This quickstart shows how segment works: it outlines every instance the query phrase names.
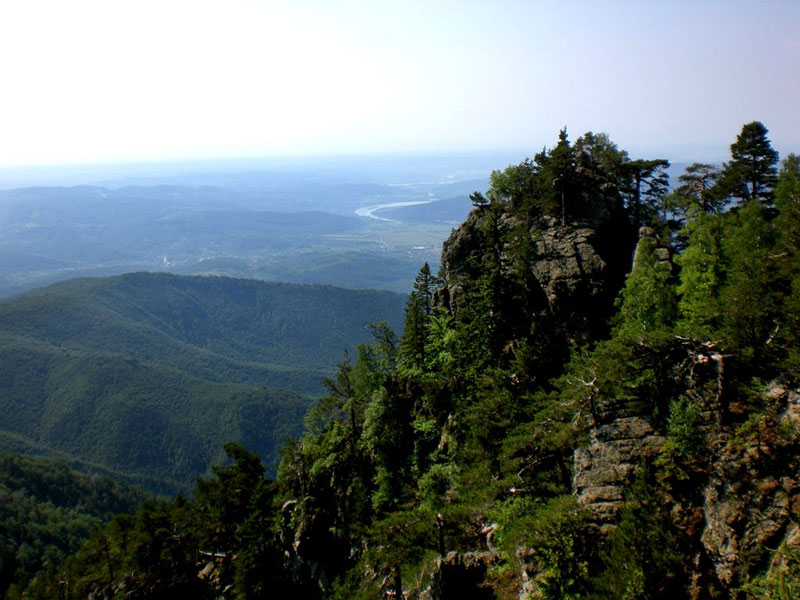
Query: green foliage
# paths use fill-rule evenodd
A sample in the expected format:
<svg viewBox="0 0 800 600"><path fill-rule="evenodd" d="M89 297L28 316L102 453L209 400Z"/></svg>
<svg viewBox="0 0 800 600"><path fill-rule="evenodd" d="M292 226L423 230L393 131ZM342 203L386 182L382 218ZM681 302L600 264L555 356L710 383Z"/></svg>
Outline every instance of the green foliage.
<svg viewBox="0 0 800 600"><path fill-rule="evenodd" d="M373 393L364 415L364 427L361 439L374 464L375 473L372 497L373 508L380 513L398 505L403 496L403 485L409 477L408 458L413 449L410 422L411 405L408 398L399 394L391 394L384 388L379 388Z"/></svg>
<svg viewBox="0 0 800 600"><path fill-rule="evenodd" d="M59 568L67 555L76 552L92 530L109 521L114 514L134 511L145 497L144 493L104 478L82 475L70 470L65 463L49 461L8 454L0 454L0 597L5 597L6 590L13 584L14 589L24 588L37 574L53 573Z"/></svg>
<svg viewBox="0 0 800 600"><path fill-rule="evenodd" d="M490 205L508 205L512 207L518 207L536 197L536 180L537 168L531 160L526 160L519 164L511 166L502 171L493 171L490 178L490 188L487 194ZM543 204L548 208L553 209L552 204Z"/></svg>
<svg viewBox="0 0 800 600"><path fill-rule="evenodd" d="M741 368L737 373L744 382L749 375L767 376L764 366L781 364L791 372L791 363L797 360L793 341L797 331L796 309L797 251L796 246L797 212L793 207L793 161L788 159L782 179L786 182L774 209L764 206L765 198L771 198L772 191L756 194L760 200L746 200L725 214L700 214L688 223L684 230L688 244L677 260L681 267L679 291L679 316L677 329L680 334L698 339L712 340L720 344L736 358ZM760 189L767 190L764 183Z"/></svg>
<svg viewBox="0 0 800 600"><path fill-rule="evenodd" d="M641 338L633 341L618 336L599 342L592 351L575 355L562 377L557 380L562 400L571 410L566 418L581 418L581 422L600 424L608 411L634 411L638 414L648 415L655 423L664 423L670 399L684 391L685 383L682 376L682 362L687 354L671 335L657 335L645 340Z"/></svg>
<svg viewBox="0 0 800 600"><path fill-rule="evenodd" d="M754 200L770 205L773 198L773 188L776 182L778 157L778 153L773 149L767 136L768 130L762 123L756 121L744 125L736 140L730 147L732 160L726 165L719 183L723 190L743 203Z"/></svg>
<svg viewBox="0 0 800 600"><path fill-rule="evenodd" d="M685 396L681 396L670 403L669 414L667 421L667 441L665 451L683 461L688 461L700 458L707 450L705 437L700 427L702 420L699 409L695 401Z"/></svg>
<svg viewBox="0 0 800 600"><path fill-rule="evenodd" d="M453 365L455 348L457 339L453 324L453 319L444 309L437 309L430 317L427 322L426 357L425 370L422 375L426 373L437 375L449 373Z"/></svg>
<svg viewBox="0 0 800 600"><path fill-rule="evenodd" d="M566 129L562 129L559 134L559 140L555 147L548 152L544 150L534 158L539 169L538 175L540 182L538 192L543 206L549 208L548 212L560 213L562 227L566 224L567 216L571 216L577 212L573 206L578 198L575 152L569 143ZM550 181L550 188L545 184Z"/></svg>
<svg viewBox="0 0 800 600"><path fill-rule="evenodd" d="M404 332L400 347L400 359L410 369L420 369L426 362L426 353L428 322L433 310L432 306L433 292L438 281L432 276L429 265L425 263L421 269L415 281L414 288L410 295L406 306Z"/></svg>
<svg viewBox="0 0 800 600"><path fill-rule="evenodd" d="M788 248L800 248L800 232L796 226L800 210L800 155L790 153L783 162L777 181L775 189L775 205L779 213L776 225L783 235L782 243Z"/></svg>
<svg viewBox="0 0 800 600"><path fill-rule="evenodd" d="M661 159L630 159L627 152L619 150L606 134L588 132L571 145L564 128L555 147L549 150L545 148L532 159L491 174L491 186L486 196L474 197L473 202L483 210L493 205L504 206L518 214L526 216L543 215L558 217L563 226L569 221L579 220L599 208L613 212L625 212L635 226L653 222L666 210L665 199L668 189L668 161Z"/></svg>
<svg viewBox="0 0 800 600"><path fill-rule="evenodd" d="M439 510L452 501L456 492L457 468L451 464L433 464L419 480L418 485L420 499L426 505L435 510Z"/></svg>
<svg viewBox="0 0 800 600"><path fill-rule="evenodd" d="M677 300L671 263L668 251L658 247L652 238L643 237L638 244L632 272L627 276L625 284L620 296L620 307L615 335L628 339L638 339L670 332L675 322L677 306Z"/></svg>
<svg viewBox="0 0 800 600"><path fill-rule="evenodd" d="M102 530L96 530L77 554L70 558L58 574L33 583L29 591L39 598L61 598L65 592L73 597L101 596L113 598L219 598L269 598L284 594L298 594L312 597L305 588L295 586L281 550L274 521L272 484L263 478L264 466L257 457L236 444L227 444L225 450L232 463L214 468L214 477L200 480L192 502L179 497L169 503L146 502L134 515L118 516Z"/></svg>
<svg viewBox="0 0 800 600"><path fill-rule="evenodd" d="M581 192L587 200L597 202L609 209L622 209L623 197L630 175L627 165L630 159L626 151L618 149L607 134L589 132L576 140L574 148L576 155L576 168Z"/></svg>
<svg viewBox="0 0 800 600"><path fill-rule="evenodd" d="M473 238L463 272L433 294L438 282L424 264L406 305L405 329L398 341L387 322L371 326L372 341L357 345L324 382L327 392L306 415L303 436L284 444L276 483L264 480L265 464L238 444L225 447L231 461L197 483L193 499L148 505L131 517L120 517L94 536L59 574L34 580L41 598L63 595L55 581L69 582L71 594L140 597L330 598L417 597L431 584L431 592L518 596L521 572L540 598L686 598L691 576L714 579L702 552L698 511L708 480L709 459L723 453L749 458L742 471L764 473L795 452L797 433L787 422L784 395L767 398L764 382L790 376L797 359L797 319L789 310L798 303L797 215L800 160L788 158L777 183L744 181L759 199L726 206L727 186L739 167L726 167L720 179L709 165L692 165L672 209L687 222L676 247L668 247L668 237L645 229L632 272L622 281L631 256L628 235L640 222L662 226L668 216L664 159L632 160L603 134L587 133L571 145L564 129L555 148L492 175L492 188L472 197L475 207L461 233ZM535 273L539 228L564 233L583 220L604 222L609 270L619 270L619 295L613 322L608 307L553 307ZM637 437L613 439L627 417L641 419L666 439L628 482L618 518L597 523L598 513L583 514L573 494L575 449L610 436L622 453L641 442ZM793 593L797 559L786 549L766 572L745 582L747 569L765 567L763 547L741 556L744 595ZM180 312L170 326L197 333L197 314ZM594 321L578 336L573 317ZM747 149L736 147L733 165L746 162ZM728 446L715 442L738 430ZM645 434L644 451L659 439ZM764 199L774 187L775 208ZM249 348L247 326L240 349Z"/></svg>
<svg viewBox="0 0 800 600"><path fill-rule="evenodd" d="M797 549L782 545L774 554L767 570L763 573L751 579L741 587L742 597L752 600L767 598L777 600L791 600L800 596L800 554Z"/></svg>
<svg viewBox="0 0 800 600"><path fill-rule="evenodd" d="M660 495L650 468L643 467L630 490L621 511L619 523L609 534L600 555L604 568L593 582L601 597L613 597L625 600L685 598L687 583L684 579L683 569L684 553L683 540L670 515L668 505Z"/></svg>
<svg viewBox="0 0 800 600"><path fill-rule="evenodd" d="M723 251L727 258L726 284L719 295L723 319L722 333L730 347L739 347L744 353L754 352L757 356L767 349L765 345L774 326L777 309L773 286L776 279L776 264L773 256L775 235L772 224L767 221L763 207L759 202L752 201L743 205L740 210L731 215L726 234L723 240Z"/></svg>
<svg viewBox="0 0 800 600"><path fill-rule="evenodd" d="M0 409L8 415L0 427L0 448L66 456L161 491L188 491L195 478L223 456L220 449L227 440L241 441L261 453L271 466L285 438L299 434L302 416L310 404L309 395L319 393L321 380L332 373L337 359L348 345L369 339L365 323L385 317L399 325L403 297L394 294L225 279L139 273L106 279L70 281L0 303L0 382L6 391L0 398Z"/></svg>
<svg viewBox="0 0 800 600"><path fill-rule="evenodd" d="M436 514L422 506L411 510L397 510L372 524L368 535L372 543L366 551L359 566L364 570L373 570L384 582L383 593L392 588L398 597L400 596L395 587L398 582L406 589L416 587L426 572L425 564L439 554ZM337 598L348 599L356 597L374 598L375 588L380 587L361 578L351 578L347 587L342 587L338 594L332 594ZM353 569L357 574L360 569Z"/></svg>
<svg viewBox="0 0 800 600"><path fill-rule="evenodd" d="M679 284L677 291L680 296L678 308L680 317L677 327L679 333L701 339L710 339L719 328L722 311L720 303L720 295L726 271L722 248L722 235L723 219L715 216L701 215L689 222L684 231L688 238L688 247L675 260L681 267Z"/></svg>
<svg viewBox="0 0 800 600"><path fill-rule="evenodd" d="M684 219L692 220L699 216L718 212L722 206L723 198L712 192L714 185L721 175L719 169L713 165L701 163L693 163L685 169L685 173L678 178L681 184L675 191L671 208L682 215Z"/></svg>
<svg viewBox="0 0 800 600"><path fill-rule="evenodd" d="M659 217L663 218L665 210L664 202L669 188L669 177L667 171L669 161L662 159L636 159L625 164L625 170L630 173L630 180L626 182L630 193L629 207L633 224L637 226L647 223L653 224Z"/></svg>
<svg viewBox="0 0 800 600"><path fill-rule="evenodd" d="M777 236L775 257L778 262L777 268L780 282L776 291L783 306L777 319L777 330L775 334L775 345L783 350L782 365L796 380L800 380L800 226L800 156L791 153L785 160L779 174L775 192L775 204L778 214L774 222Z"/></svg>
<svg viewBox="0 0 800 600"><path fill-rule="evenodd" d="M542 502L528 496L515 496L497 504L496 515L498 545L506 561L515 565L521 552L532 573L533 583L539 588L542 598L555 600L568 599L578 599L586 596L589 581L588 550L584 545L587 540L584 529L584 519L571 496L561 496Z"/></svg>

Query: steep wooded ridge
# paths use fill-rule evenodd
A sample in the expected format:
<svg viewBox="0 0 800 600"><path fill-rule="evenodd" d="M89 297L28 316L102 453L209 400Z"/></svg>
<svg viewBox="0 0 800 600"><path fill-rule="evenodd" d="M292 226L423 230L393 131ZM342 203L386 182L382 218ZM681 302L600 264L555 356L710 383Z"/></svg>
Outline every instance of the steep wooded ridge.
<svg viewBox="0 0 800 600"><path fill-rule="evenodd" d="M297 435L311 398L323 391L322 381L334 372L344 350L369 338L366 324L383 319L399 324L405 298L393 293L271 283L215 277L185 277L163 274L139 273L115 277L69 281L0 302L0 412L0 445L1 449L62 457L85 470L114 473L158 491L189 491L196 478L224 457L222 445L235 439L260 453L268 463L275 463L277 449L288 436Z"/></svg>
<svg viewBox="0 0 800 600"><path fill-rule="evenodd" d="M800 594L800 433L800 230L800 158L791 154L780 165L761 122L744 125L724 166L693 164L670 191L663 159L632 159L605 135L588 133L571 143L563 130L555 147L493 175L487 194L473 193L473 212L444 244L440 277L423 265L408 301L402 337L381 325L328 382L328 394L307 414L303 436L284 447L276 481L266 479L258 456L235 444L225 447L231 461L197 484L193 500L147 506L132 517L117 520L69 560L57 578L37 577L28 592L39 597L73 596L164 598L549 598L795 598Z"/></svg>

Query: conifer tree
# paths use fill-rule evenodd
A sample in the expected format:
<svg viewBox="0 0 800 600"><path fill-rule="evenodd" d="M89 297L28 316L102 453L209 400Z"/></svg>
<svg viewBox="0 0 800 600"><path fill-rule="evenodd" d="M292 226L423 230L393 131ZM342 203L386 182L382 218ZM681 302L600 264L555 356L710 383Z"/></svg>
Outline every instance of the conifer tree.
<svg viewBox="0 0 800 600"><path fill-rule="evenodd" d="M685 173L679 176L680 185L674 195L675 200L673 209L691 218L698 213L705 214L719 212L723 199L711 191L720 175L719 169L713 165L702 163L694 163L686 168Z"/></svg>
<svg viewBox="0 0 800 600"><path fill-rule="evenodd" d="M403 336L400 343L400 358L407 367L419 368L426 362L425 349L427 342L427 330L429 318L433 309L433 296L438 280L432 275L429 264L426 262L420 270L417 276L406 306L405 321Z"/></svg>
<svg viewBox="0 0 800 600"><path fill-rule="evenodd" d="M776 250L774 254L780 273L781 282L779 291L782 295L782 307L778 330L776 334L776 343L781 346L786 354L784 364L796 377L800 378L800 156L791 153L784 161L775 190L775 206L778 211L778 215L774 222L776 230L777 240Z"/></svg>
<svg viewBox="0 0 800 600"><path fill-rule="evenodd" d="M576 187L575 166L576 162L575 153L569 143L566 127L559 132L559 140L555 147L549 151L544 149L534 157L535 179L535 189L532 196L533 206L541 213L560 217L561 225L565 225L568 214L573 210L572 204L576 195Z"/></svg>
<svg viewBox="0 0 800 600"><path fill-rule="evenodd" d="M623 209L622 202L621 189L628 177L626 166L629 161L628 152L619 150L606 133L596 134L589 132L576 140L574 147L576 155L576 174L581 192L590 200L599 197L604 199L608 208L619 210Z"/></svg>
<svg viewBox="0 0 800 600"><path fill-rule="evenodd" d="M572 203L575 190L575 156L568 139L566 128L560 131L558 144L550 151L548 165L549 173L552 177L552 184L556 195L556 199L560 206L561 225L565 227L568 210L568 203Z"/></svg>
<svg viewBox="0 0 800 600"><path fill-rule="evenodd" d="M642 236L637 247L633 270L628 276L621 294L618 331L617 336L639 338L652 336L671 329L675 322L677 302L671 264L667 249L658 248L652 229L650 235Z"/></svg>
<svg viewBox="0 0 800 600"><path fill-rule="evenodd" d="M723 317L723 335L729 346L744 354L754 352L756 357L765 350L770 334L774 328L776 307L775 289L777 264L774 258L774 230L768 221L765 209L761 203L753 199L732 214L723 239L723 249L727 265L726 281L720 296L720 307Z"/></svg>
<svg viewBox="0 0 800 600"><path fill-rule="evenodd" d="M680 334L702 339L710 339L716 334L721 314L719 296L724 280L725 267L722 252L722 218L715 215L700 214L683 229L688 238L688 246L677 258L677 262L681 266L680 281L677 291L680 296L678 330Z"/></svg>
<svg viewBox="0 0 800 600"><path fill-rule="evenodd" d="M791 253L796 257L800 250L800 200L800 155L794 154L789 154L784 161L778 177L775 189L775 204L779 213L776 224L780 237L781 248Z"/></svg>
<svg viewBox="0 0 800 600"><path fill-rule="evenodd" d="M773 197L773 188L777 180L778 153L773 149L767 136L768 130L761 122L756 121L744 125L736 140L730 147L732 160L726 165L721 182L723 191L744 203L749 200L758 200L767 205L771 204Z"/></svg>
<svg viewBox="0 0 800 600"><path fill-rule="evenodd" d="M630 173L631 179L630 188L630 197L628 208L634 225L638 226L652 221L652 217L663 211L663 201L669 188L669 176L666 170L669 166L669 161L662 159L637 159L627 163L626 168Z"/></svg>
<svg viewBox="0 0 800 600"><path fill-rule="evenodd" d="M512 209L518 208L531 202L536 196L536 181L537 165L527 159L518 165L511 165L502 171L496 170L491 173L490 180L490 188L487 193L489 207L493 205L509 205ZM473 194L473 204L480 206L486 206L487 204L482 201L483 197L479 194Z"/></svg>

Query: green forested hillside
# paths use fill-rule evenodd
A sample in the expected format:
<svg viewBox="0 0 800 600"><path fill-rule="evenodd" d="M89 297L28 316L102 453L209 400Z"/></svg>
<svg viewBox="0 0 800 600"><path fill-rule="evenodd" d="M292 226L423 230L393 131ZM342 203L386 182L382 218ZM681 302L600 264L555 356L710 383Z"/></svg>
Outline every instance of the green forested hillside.
<svg viewBox="0 0 800 600"><path fill-rule="evenodd" d="M186 277L141 273L103 279L72 280L0 302L0 409L5 416L0 427L0 447L19 451L59 455L162 489L183 489L220 457L222 445L229 440L243 441L269 459L287 436L297 433L311 394L318 393L346 349L369 335L365 324L384 319L397 324L402 311L403 297L391 293L344 290L323 286L297 286L221 278Z"/></svg>
<svg viewBox="0 0 800 600"><path fill-rule="evenodd" d="M6 590L15 581L17 589L9 594L14 598L35 574L52 576L67 554L77 551L92 530L109 521L116 514L134 512L146 497L142 492L101 477L81 475L70 470L65 463L41 460L4 453L0 455L0 593L5 597Z"/></svg>
<svg viewBox="0 0 800 600"><path fill-rule="evenodd" d="M424 264L408 300L402 337L383 326L341 366L306 419L303 436L284 445L276 480L268 480L259 456L234 443L225 447L230 460L197 484L193 499L145 506L132 517L119 517L68 560L56 578L38 580L28 591L41 598L61 598L66 584L74 595L122 598L222 598L617 599L748 599L800 597L800 243L800 158L790 154L780 165L761 122L744 125L724 166L692 164L671 191L663 159L633 159L603 134L586 133L572 143L563 130L555 147L495 174L487 194L473 193L474 210L444 244L439 277Z"/></svg>

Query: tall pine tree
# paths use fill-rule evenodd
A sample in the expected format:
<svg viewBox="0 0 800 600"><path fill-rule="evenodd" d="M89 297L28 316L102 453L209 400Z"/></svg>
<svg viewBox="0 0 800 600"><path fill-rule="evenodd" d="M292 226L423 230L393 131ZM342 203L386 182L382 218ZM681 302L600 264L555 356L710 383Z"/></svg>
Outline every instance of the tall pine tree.
<svg viewBox="0 0 800 600"><path fill-rule="evenodd" d="M438 279L432 275L429 264L426 262L420 270L417 276L406 307L404 331L399 348L401 361L408 368L420 368L426 363L425 349L427 342L427 333L429 317L432 313L433 299L434 292L438 284Z"/></svg>
<svg viewBox="0 0 800 600"><path fill-rule="evenodd" d="M750 200L758 200L767 205L771 204L773 199L773 189L777 181L778 152L773 149L767 136L768 130L761 122L756 121L744 125L736 140L730 147L732 160L726 166L720 182L729 196L737 198L743 203Z"/></svg>

